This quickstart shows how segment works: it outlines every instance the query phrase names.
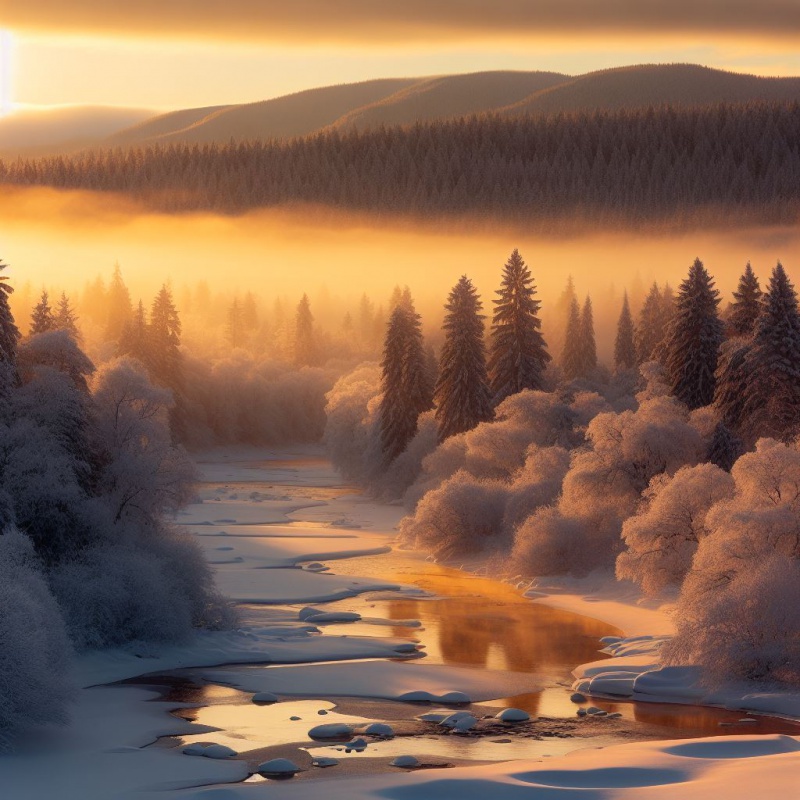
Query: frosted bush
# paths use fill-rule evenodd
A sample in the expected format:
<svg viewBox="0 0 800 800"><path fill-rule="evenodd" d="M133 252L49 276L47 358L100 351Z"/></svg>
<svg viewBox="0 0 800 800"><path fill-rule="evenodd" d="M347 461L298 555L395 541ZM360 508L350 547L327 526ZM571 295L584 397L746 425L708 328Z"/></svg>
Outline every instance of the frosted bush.
<svg viewBox="0 0 800 800"><path fill-rule="evenodd" d="M502 482L482 480L460 470L438 488L427 493L418 505L414 514L405 518L400 525L402 539L412 546L427 550L442 558L474 554L509 543L502 533L502 523L508 492L508 486Z"/></svg>
<svg viewBox="0 0 800 800"><path fill-rule="evenodd" d="M0 751L10 749L16 736L33 727L67 722L73 692L70 673L71 649L59 608L48 588L30 540L11 527L0 535Z"/></svg>
<svg viewBox="0 0 800 800"><path fill-rule="evenodd" d="M706 463L697 466L680 468L672 477L662 474L652 479L649 487L644 493L644 501L635 514L623 523L622 537L627 549L620 554L617 560L617 578L631 580L639 584L647 594L657 594L669 586L679 586L689 570L699 542L710 532L705 521L708 512L714 504L733 495L734 481L730 475L713 464Z"/></svg>
<svg viewBox="0 0 800 800"><path fill-rule="evenodd" d="M516 530L511 557L515 568L530 576L541 576L569 574L585 575L597 565L597 556L592 547L585 522L577 518L564 516L557 506L546 506L539 509L525 520Z"/></svg>

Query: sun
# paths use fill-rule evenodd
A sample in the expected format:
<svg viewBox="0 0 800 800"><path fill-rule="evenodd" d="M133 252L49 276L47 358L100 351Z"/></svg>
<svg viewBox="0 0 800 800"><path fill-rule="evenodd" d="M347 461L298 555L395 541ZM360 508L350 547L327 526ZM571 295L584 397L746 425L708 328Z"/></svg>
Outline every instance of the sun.
<svg viewBox="0 0 800 800"><path fill-rule="evenodd" d="M10 31L0 29L0 116L7 114L12 110L12 91L11 87L12 55L12 47L13 43Z"/></svg>

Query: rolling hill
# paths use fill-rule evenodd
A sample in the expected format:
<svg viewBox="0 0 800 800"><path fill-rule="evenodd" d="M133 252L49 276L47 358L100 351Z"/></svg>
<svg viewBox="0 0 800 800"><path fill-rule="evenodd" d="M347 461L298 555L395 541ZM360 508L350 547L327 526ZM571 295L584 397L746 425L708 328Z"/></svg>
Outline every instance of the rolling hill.
<svg viewBox="0 0 800 800"><path fill-rule="evenodd" d="M474 114L493 113L506 117L547 116L561 112L634 109L668 105L678 107L758 101L800 101L800 78L759 77L686 64L628 66L573 76L549 72L501 71L419 78L384 79L312 89L260 102L178 110L154 116L146 112L116 109L91 109L67 112L56 111L33 119L0 118L0 156L60 153L91 147L109 147L180 143L201 144L260 139L287 139L329 130L348 131L457 118Z"/></svg>

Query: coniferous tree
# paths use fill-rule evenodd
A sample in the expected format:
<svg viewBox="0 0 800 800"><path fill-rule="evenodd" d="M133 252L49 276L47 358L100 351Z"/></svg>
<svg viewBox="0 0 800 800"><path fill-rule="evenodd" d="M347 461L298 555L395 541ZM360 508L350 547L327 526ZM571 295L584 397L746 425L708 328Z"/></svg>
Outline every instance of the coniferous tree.
<svg viewBox="0 0 800 800"><path fill-rule="evenodd" d="M566 380L574 380L582 375L584 362L582 352L581 323L581 314L577 299L573 297L570 305L565 334L564 346L561 357L561 367Z"/></svg>
<svg viewBox="0 0 800 800"><path fill-rule="evenodd" d="M245 295L242 305L242 319L245 330L251 332L257 329L259 321L258 309L255 296L249 290Z"/></svg>
<svg viewBox="0 0 800 800"><path fill-rule="evenodd" d="M136 359L150 369L149 332L146 310L143 303L140 299L132 318L128 321L122 331L117 348L118 355L128 355Z"/></svg>
<svg viewBox="0 0 800 800"><path fill-rule="evenodd" d="M60 300L54 316L54 328L67 331L77 342L81 338L77 324L78 318L71 305L66 293L62 292Z"/></svg>
<svg viewBox="0 0 800 800"><path fill-rule="evenodd" d="M123 329L130 320L133 312L129 290L123 280L120 265L116 263L106 295L105 301L107 310L105 336L107 341L118 342Z"/></svg>
<svg viewBox="0 0 800 800"><path fill-rule="evenodd" d="M714 400L715 380L720 347L723 337L722 324L718 315L719 293L714 287L714 282L700 260L696 259L689 271L688 277L682 282L675 301L675 313L665 343L665 376L673 394L692 410L709 404Z"/></svg>
<svg viewBox="0 0 800 800"><path fill-rule="evenodd" d="M580 354L581 368L580 375L584 377L588 376L597 366L597 357L592 305L591 298L587 295L581 314L580 321Z"/></svg>
<svg viewBox="0 0 800 800"><path fill-rule="evenodd" d="M317 351L314 330L314 320L310 308L310 300L304 293L297 307L295 322L294 351L294 362L299 366L309 366L317 363Z"/></svg>
<svg viewBox="0 0 800 800"><path fill-rule="evenodd" d="M627 291L624 295L622 308L618 322L614 351L614 362L617 370L625 370L636 366L637 361L634 337L635 333L633 320L630 310Z"/></svg>
<svg viewBox="0 0 800 800"><path fill-rule="evenodd" d="M149 360L154 380L161 385L171 388L177 393L183 386L182 370L182 359L180 350L181 334L181 324L179 314L174 304L171 291L166 285L162 285L152 305L148 330L149 336Z"/></svg>
<svg viewBox="0 0 800 800"><path fill-rule="evenodd" d="M470 430L480 423L492 419L493 415L486 365L482 304L474 286L466 276L462 276L449 295L444 323L445 339L441 351L438 378L434 394L436 406L435 416L439 426L439 440L443 441L450 436Z"/></svg>
<svg viewBox="0 0 800 800"><path fill-rule="evenodd" d="M17 327L10 306L9 297L15 289L8 283L8 276L1 274L7 267L0 259L0 399L4 399L12 387L17 381L16 365L17 361L17 347L20 337L20 333Z"/></svg>
<svg viewBox="0 0 800 800"><path fill-rule="evenodd" d="M714 404L724 425L730 430L739 431L743 422L748 379L746 368L747 355L750 348L750 342L742 337L735 337L721 344L715 382Z"/></svg>
<svg viewBox="0 0 800 800"><path fill-rule="evenodd" d="M566 331L573 300L578 300L571 274L567 280L567 284L553 306L551 314L545 321L545 325L548 335L547 339L550 343L551 352L559 357L563 353L566 337Z"/></svg>
<svg viewBox="0 0 800 800"><path fill-rule="evenodd" d="M492 302L495 306L492 325L488 367L493 400L495 406L507 397L526 389L542 390L543 386L543 374L547 364L551 359L541 332L541 321L538 315L540 304L535 298L536 288L529 269L516 248L505 264L500 290L495 293L500 297Z"/></svg>
<svg viewBox="0 0 800 800"><path fill-rule="evenodd" d="M651 360L655 357L655 353L665 334L664 321L664 305L662 301L662 294L657 284L654 281L645 299L640 312L639 321L636 327L635 340L637 363L641 364Z"/></svg>
<svg viewBox="0 0 800 800"><path fill-rule="evenodd" d="M737 290L733 293L734 301L729 308L727 323L733 336L748 336L753 333L760 311L762 293L758 279L748 261L738 284Z"/></svg>
<svg viewBox="0 0 800 800"><path fill-rule="evenodd" d="M724 422L720 422L715 427L706 457L707 461L729 472L740 456L745 452L742 441L734 435Z"/></svg>
<svg viewBox="0 0 800 800"><path fill-rule="evenodd" d="M793 438L800 430L800 317L796 292L780 261L772 273L750 344L744 358L743 371L747 378L744 389L745 395L742 414L742 428L750 439L766 436L783 439Z"/></svg>
<svg viewBox="0 0 800 800"><path fill-rule="evenodd" d="M243 346L245 337L245 327L246 327L244 310L238 299L239 298L235 298L228 310L226 326L226 337L231 346L235 349Z"/></svg>
<svg viewBox="0 0 800 800"><path fill-rule="evenodd" d="M382 363L382 396L379 410L381 442L385 463L389 463L402 453L416 433L418 416L432 406L432 388L427 370L420 318L409 295L395 304L388 323Z"/></svg>
<svg viewBox="0 0 800 800"><path fill-rule="evenodd" d="M48 292L43 290L39 301L33 309L29 333L31 336L46 332L53 329L55 325L55 320L53 312L49 302Z"/></svg>

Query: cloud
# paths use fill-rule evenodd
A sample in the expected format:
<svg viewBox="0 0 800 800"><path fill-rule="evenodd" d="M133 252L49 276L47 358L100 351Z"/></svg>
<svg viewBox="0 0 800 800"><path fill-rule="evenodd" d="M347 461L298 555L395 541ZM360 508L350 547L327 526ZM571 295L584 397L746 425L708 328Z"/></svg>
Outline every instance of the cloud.
<svg viewBox="0 0 800 800"><path fill-rule="evenodd" d="M668 3L661 0L311 0L138 0L129 3L112 0L13 0L4 4L2 25L13 30L63 34L92 34L194 39L221 39L306 44L329 42L357 42L376 46L385 43L515 39L556 35L560 37L645 33L656 36L688 34L717 39L723 36L785 39L800 36L800 3L796 0L680 0Z"/></svg>

